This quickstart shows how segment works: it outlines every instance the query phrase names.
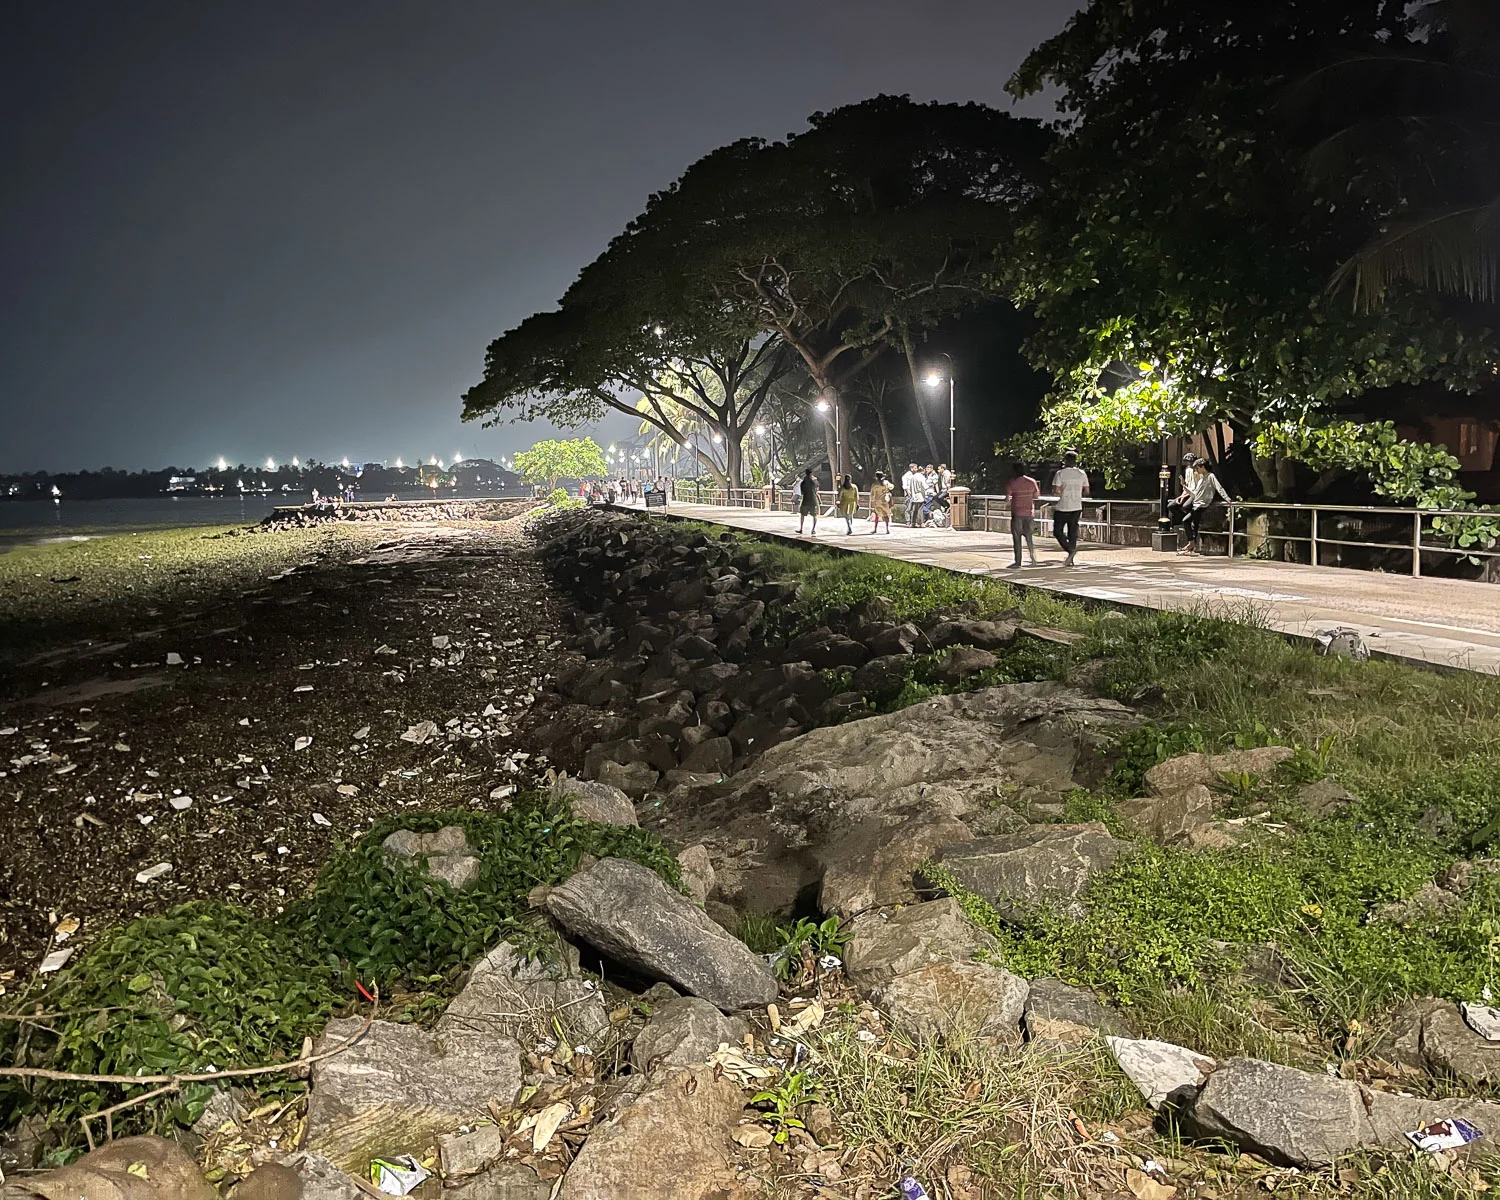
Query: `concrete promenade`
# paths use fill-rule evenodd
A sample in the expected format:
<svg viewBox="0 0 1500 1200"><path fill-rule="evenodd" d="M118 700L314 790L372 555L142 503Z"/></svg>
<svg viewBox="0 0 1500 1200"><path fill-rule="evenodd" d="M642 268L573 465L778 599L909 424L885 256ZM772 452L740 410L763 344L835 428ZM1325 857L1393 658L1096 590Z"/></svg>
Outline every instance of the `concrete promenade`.
<svg viewBox="0 0 1500 1200"><path fill-rule="evenodd" d="M798 537L794 514L674 502L664 515L698 519L804 542L885 555L896 559L973 574L984 574L1063 595L1129 606L1196 611L1236 619L1252 609L1267 626L1290 635L1309 637L1336 626L1359 630L1376 656L1500 675L1500 585L1210 556L1192 557L1153 553L1149 549L1085 544L1080 547L1077 567L1067 569L1055 541L1036 539L1042 565L1015 570L1009 534L908 528L893 522L891 534L870 535L868 518L855 521L855 535L846 535L842 519L820 518L817 536Z"/></svg>

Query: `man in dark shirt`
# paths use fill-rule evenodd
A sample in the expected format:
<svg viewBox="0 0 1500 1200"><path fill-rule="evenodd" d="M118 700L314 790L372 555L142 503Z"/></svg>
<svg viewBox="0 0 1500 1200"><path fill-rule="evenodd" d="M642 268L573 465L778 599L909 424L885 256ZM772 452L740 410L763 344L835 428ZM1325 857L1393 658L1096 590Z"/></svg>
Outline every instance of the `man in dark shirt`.
<svg viewBox="0 0 1500 1200"><path fill-rule="evenodd" d="M802 534L805 519L810 516L812 520L811 533L815 536L819 505L817 484L813 477L812 471L809 467L804 473L799 483L799 523L798 534Z"/></svg>

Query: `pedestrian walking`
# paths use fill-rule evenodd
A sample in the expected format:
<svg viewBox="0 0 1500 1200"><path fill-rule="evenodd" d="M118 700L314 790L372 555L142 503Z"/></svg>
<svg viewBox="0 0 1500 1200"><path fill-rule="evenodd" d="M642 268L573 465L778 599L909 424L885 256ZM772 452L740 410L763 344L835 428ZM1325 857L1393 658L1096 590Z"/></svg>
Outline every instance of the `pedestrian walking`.
<svg viewBox="0 0 1500 1200"><path fill-rule="evenodd" d="M1010 523L1014 553L1013 567L1018 568L1022 566L1023 539L1032 565L1038 565L1034 541L1034 529L1035 503L1041 492L1039 483L1026 473L1025 464L1017 462L1012 465L1013 477L1007 485L1006 492L1010 513Z"/></svg>
<svg viewBox="0 0 1500 1200"><path fill-rule="evenodd" d="M846 474L840 480L836 498L837 512L846 520L846 533L852 535L853 531L853 519L858 507L859 492L850 475Z"/></svg>
<svg viewBox="0 0 1500 1200"><path fill-rule="evenodd" d="M1065 566L1075 566L1083 499L1089 492L1088 474L1078 466L1079 454L1073 450L1067 450L1063 458L1063 466L1054 477L1052 486L1059 499L1053 504L1054 534L1066 555Z"/></svg>
<svg viewBox="0 0 1500 1200"><path fill-rule="evenodd" d="M1179 548L1178 553L1200 554L1199 543L1202 517L1217 499L1222 499L1226 504L1230 503L1230 498L1220 481L1211 473L1207 460L1199 458L1193 464L1189 480L1190 499L1185 511L1182 523L1189 535L1188 546Z"/></svg>
<svg viewBox="0 0 1500 1200"><path fill-rule="evenodd" d="M913 461L909 465L909 469L902 478L902 489L905 500L906 524L914 528L920 520L921 509L927 495L926 480L917 463Z"/></svg>
<svg viewBox="0 0 1500 1200"><path fill-rule="evenodd" d="M811 534L815 535L818 515L818 488L811 468L806 468L798 485L799 495L799 536L803 533L805 519L810 516L812 520Z"/></svg>
<svg viewBox="0 0 1500 1200"><path fill-rule="evenodd" d="M881 521L884 520L887 534L891 533L890 522L893 508L892 497L892 488L889 480L883 472L877 472L870 493L870 514L872 518L872 535L878 533Z"/></svg>

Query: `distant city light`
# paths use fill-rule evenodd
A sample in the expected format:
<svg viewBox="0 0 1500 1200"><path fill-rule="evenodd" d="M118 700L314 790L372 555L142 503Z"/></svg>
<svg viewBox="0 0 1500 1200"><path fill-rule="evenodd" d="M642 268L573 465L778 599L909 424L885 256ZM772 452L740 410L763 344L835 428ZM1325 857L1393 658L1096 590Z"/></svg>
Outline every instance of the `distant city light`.
<svg viewBox="0 0 1500 1200"><path fill-rule="evenodd" d="M274 471L276 468L274 459L268 457L266 461L266 469Z"/></svg>
<svg viewBox="0 0 1500 1200"><path fill-rule="evenodd" d="M294 456L291 462L292 467L296 468L300 468L300 462L298 457Z"/></svg>
<svg viewBox="0 0 1500 1200"><path fill-rule="evenodd" d="M226 470L228 465L225 459L221 456L218 460L216 469L220 471Z"/></svg>
<svg viewBox="0 0 1500 1200"><path fill-rule="evenodd" d="M395 467L399 470L404 468L402 459L399 456L395 461Z"/></svg>
<svg viewBox="0 0 1500 1200"><path fill-rule="evenodd" d="M350 464L349 460L346 455L342 460L341 464L345 469L349 468ZM295 460L294 461L294 465L296 465Z"/></svg>
<svg viewBox="0 0 1500 1200"><path fill-rule="evenodd" d="M460 461L462 461L462 454L458 452L454 453L452 461L456 464Z"/></svg>

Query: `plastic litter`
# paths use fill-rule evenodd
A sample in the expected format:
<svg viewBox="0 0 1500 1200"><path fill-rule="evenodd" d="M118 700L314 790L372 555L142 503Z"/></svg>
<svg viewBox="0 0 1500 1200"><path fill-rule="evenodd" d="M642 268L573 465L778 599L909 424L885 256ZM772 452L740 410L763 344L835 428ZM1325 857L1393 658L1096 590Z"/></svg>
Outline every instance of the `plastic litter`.
<svg viewBox="0 0 1500 1200"><path fill-rule="evenodd" d="M925 1188L915 1177L908 1175L900 1180L898 1186L904 1200L931 1200L930 1194Z"/></svg>
<svg viewBox="0 0 1500 1200"><path fill-rule="evenodd" d="M77 947L67 947L55 950L46 955L38 969L38 973L50 973L60 970L72 956Z"/></svg>
<svg viewBox="0 0 1500 1200"><path fill-rule="evenodd" d="M1337 627L1330 630L1320 631L1315 635L1314 640L1318 655L1346 658L1355 661L1368 661L1370 654L1362 636L1358 631L1344 627Z"/></svg>
<svg viewBox="0 0 1500 1200"><path fill-rule="evenodd" d="M1458 1117L1432 1123L1417 1130L1407 1132L1405 1136L1420 1150L1436 1153L1442 1151L1460 1148L1484 1136L1482 1131L1469 1122Z"/></svg>
<svg viewBox="0 0 1500 1200"><path fill-rule="evenodd" d="M393 1196L405 1196L414 1190L431 1175L412 1155L401 1155L389 1159L373 1158L370 1164L370 1180L378 1190Z"/></svg>

